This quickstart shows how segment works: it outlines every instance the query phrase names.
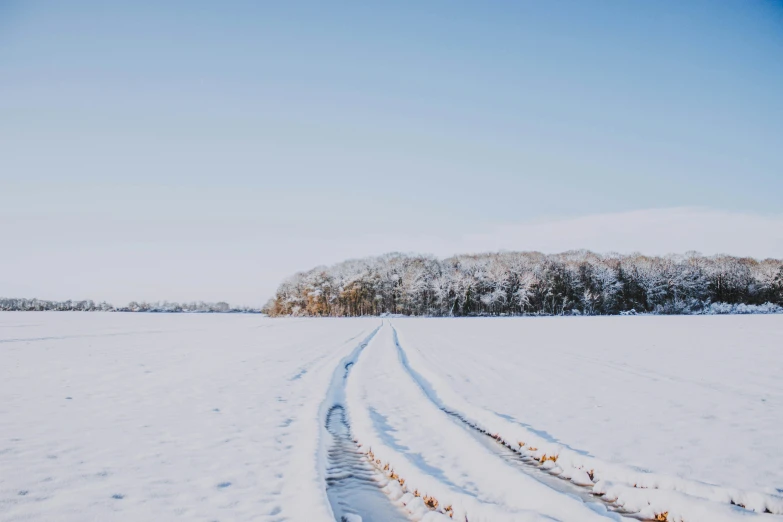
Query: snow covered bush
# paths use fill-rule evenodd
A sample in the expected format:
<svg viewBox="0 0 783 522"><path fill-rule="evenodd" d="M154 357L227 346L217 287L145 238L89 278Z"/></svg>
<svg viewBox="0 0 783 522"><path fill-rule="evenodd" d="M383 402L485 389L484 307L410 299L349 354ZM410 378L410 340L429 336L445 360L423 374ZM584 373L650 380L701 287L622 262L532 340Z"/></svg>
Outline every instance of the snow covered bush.
<svg viewBox="0 0 783 522"><path fill-rule="evenodd" d="M783 313L783 307L777 304L767 302L763 304L759 305L741 303L737 304L723 303L713 303L705 307L700 313L707 315L732 314L766 314Z"/></svg>

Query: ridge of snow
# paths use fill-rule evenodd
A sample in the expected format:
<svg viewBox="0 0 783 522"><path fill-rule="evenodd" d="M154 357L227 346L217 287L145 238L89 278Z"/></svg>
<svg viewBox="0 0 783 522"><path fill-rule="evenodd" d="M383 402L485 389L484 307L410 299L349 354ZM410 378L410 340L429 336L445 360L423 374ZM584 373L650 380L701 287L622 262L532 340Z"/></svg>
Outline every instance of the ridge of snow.
<svg viewBox="0 0 783 522"><path fill-rule="evenodd" d="M543 461L554 458L557 467L556 471L561 477L583 481L584 475L592 474L593 491L612 500L618 505L650 518L666 513L666 520L673 522L689 522L708 519L714 522L730 522L756 516L760 520L780 520L775 515L783 514L783 497L764 493L709 485L699 482L656 473L639 471L624 465L611 463L575 452L562 444L554 443L542 437L535 432L470 403L452 389L424 360L418 350L405 348L408 344L399 340L405 335L398 332L398 348L402 353L411 374L434 403L459 415L478 428L497 436L521 453Z"/></svg>

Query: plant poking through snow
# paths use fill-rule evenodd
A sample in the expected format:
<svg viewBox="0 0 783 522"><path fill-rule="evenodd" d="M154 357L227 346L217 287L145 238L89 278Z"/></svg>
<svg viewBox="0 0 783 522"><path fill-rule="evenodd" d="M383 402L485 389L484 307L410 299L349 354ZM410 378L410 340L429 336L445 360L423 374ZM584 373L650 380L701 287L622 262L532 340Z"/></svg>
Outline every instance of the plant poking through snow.
<svg viewBox="0 0 783 522"><path fill-rule="evenodd" d="M378 457L377 459L371 448L365 454L370 464L388 478L398 484L401 492L404 493L412 494L414 498L420 498L427 509L438 512L453 518L453 507L449 505L443 508L439 509L440 503L438 499L431 495L423 493L415 488L411 493L406 485L406 481L395 472L390 462L383 463ZM358 447L362 446L357 441Z"/></svg>

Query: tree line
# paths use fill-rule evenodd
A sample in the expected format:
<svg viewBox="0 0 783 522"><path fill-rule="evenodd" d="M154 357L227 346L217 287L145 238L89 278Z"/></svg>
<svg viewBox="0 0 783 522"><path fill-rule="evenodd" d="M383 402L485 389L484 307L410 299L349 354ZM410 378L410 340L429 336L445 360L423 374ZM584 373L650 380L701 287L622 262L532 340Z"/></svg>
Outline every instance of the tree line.
<svg viewBox="0 0 783 522"><path fill-rule="evenodd" d="M122 307L117 307L105 302L97 303L91 300L81 300L51 301L35 299L17 298L0 298L0 311L79 311L138 312L179 313L260 313L259 309L242 306L232 306L225 302L210 303L201 301L185 303L180 303L164 301L151 303L145 302L132 302Z"/></svg>
<svg viewBox="0 0 783 522"><path fill-rule="evenodd" d="M263 310L271 316L352 316L394 314L421 316L551 315L573 314L602 315L637 313L676 314L719 313L783 312L783 261L775 259L760 260L725 255L705 256L695 252L678 255L660 256L601 254L581 250L549 255L536 252L506 252L456 256L441 260L435 257L394 253L376 257L348 261L299 273L284 281Z"/></svg>

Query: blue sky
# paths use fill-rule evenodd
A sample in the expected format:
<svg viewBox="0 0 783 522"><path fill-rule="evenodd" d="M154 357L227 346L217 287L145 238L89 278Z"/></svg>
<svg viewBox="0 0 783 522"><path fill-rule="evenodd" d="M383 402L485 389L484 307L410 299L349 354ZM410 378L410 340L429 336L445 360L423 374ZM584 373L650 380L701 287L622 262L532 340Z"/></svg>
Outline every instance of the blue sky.
<svg viewBox="0 0 783 522"><path fill-rule="evenodd" d="M644 250L654 253L693 246L708 252L783 256L778 227L783 210L783 3L770 1L552 2L168 2L0 2L0 238L8 248L0 265L0 295L114 299L226 299L246 303L261 303L284 275L321 263L390 250L414 250L447 255L471 248ZM627 225L597 242L585 216L604 216L607 224L666 212L683 220L679 225L667 217L645 237ZM731 223L748 223L730 233L682 232L694 220L711 222L712 232ZM564 243L550 243L541 223L553 223Z"/></svg>

